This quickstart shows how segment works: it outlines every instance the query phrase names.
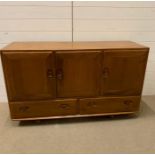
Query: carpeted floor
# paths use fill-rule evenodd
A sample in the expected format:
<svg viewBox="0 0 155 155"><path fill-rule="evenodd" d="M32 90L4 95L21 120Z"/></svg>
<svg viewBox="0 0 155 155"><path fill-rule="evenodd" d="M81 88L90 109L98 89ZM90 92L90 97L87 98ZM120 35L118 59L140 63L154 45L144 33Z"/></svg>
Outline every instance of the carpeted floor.
<svg viewBox="0 0 155 155"><path fill-rule="evenodd" d="M90 118L68 119L50 120L46 120L39 122L34 121L26 122L12 122L9 117L8 105L4 103L0 103L0 153L155 153L155 96L145 96L142 101L141 112L139 116L130 118L125 116L123 117L118 117L110 118L106 117Z"/></svg>

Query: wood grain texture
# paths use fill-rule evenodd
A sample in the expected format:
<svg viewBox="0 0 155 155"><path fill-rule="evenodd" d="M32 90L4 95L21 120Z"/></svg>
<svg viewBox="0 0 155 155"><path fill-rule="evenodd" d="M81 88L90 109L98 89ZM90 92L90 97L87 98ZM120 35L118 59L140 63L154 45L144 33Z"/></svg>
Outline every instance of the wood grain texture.
<svg viewBox="0 0 155 155"><path fill-rule="evenodd" d="M55 97L55 79L53 78L48 78L49 74L48 71L53 71L55 66L54 67L54 62L52 53L50 52L42 53L38 53L38 52L34 54L33 52L27 53L22 52L21 54L15 52L13 53L3 53L2 58L4 69L5 74L8 93L8 96L10 101L14 101L18 100L19 101L32 100L51 99Z"/></svg>
<svg viewBox="0 0 155 155"><path fill-rule="evenodd" d="M100 51L83 51L69 52L65 51L67 52L57 52L56 55L56 66L58 74L57 81L57 96L60 97L84 97L97 96L101 95L100 87L102 71L101 70L101 64L102 60L101 53Z"/></svg>
<svg viewBox="0 0 155 155"><path fill-rule="evenodd" d="M22 43L16 42L9 45L1 51L2 60L9 101L10 110L12 119L24 120L27 119L49 118L53 116L60 118L64 116L85 115L103 114L108 115L120 113L121 114L138 111L139 107L143 84L149 48L145 46L129 41L119 41L111 42L107 41L105 42L74 42L76 43L68 42L26 42L28 43L20 42Z"/></svg>
<svg viewBox="0 0 155 155"><path fill-rule="evenodd" d="M92 99L94 98L88 99L82 99L78 102L80 102L80 114L94 114L107 113L124 112L138 111L139 107L140 99L140 97L117 97L113 98L98 98Z"/></svg>
<svg viewBox="0 0 155 155"><path fill-rule="evenodd" d="M148 55L148 51L142 50L144 51L126 51L126 52L122 50L123 51L118 50L117 52L115 51L105 51L104 53L103 70L105 70L106 74L106 75L103 80L103 94L113 96L111 95L116 95L120 96L125 95L140 95L142 91L142 89L144 77L146 65Z"/></svg>
<svg viewBox="0 0 155 155"><path fill-rule="evenodd" d="M148 47L136 43L131 41L97 41L95 42L14 42L10 44L1 50L3 51L7 50L6 51L10 52L15 50L20 52L20 51L24 50L23 49L28 51L31 50L67 50L86 50L105 49L103 50L108 49L141 49L145 48L148 49Z"/></svg>
<svg viewBox="0 0 155 155"><path fill-rule="evenodd" d="M77 102L78 101L74 99L62 100L58 100L46 101L42 102L42 101L38 102L37 107L35 102L11 102L10 105L11 112L11 116L13 120L29 120L51 118L49 119L55 118L78 117L93 116L112 115L116 115L134 113L138 111L139 107L139 105L140 97L136 97L130 96L132 97L126 97L116 98L118 97L112 98L100 98L82 99ZM77 110L80 109L80 111Z"/></svg>
<svg viewBox="0 0 155 155"><path fill-rule="evenodd" d="M14 119L29 118L33 117L33 119L37 118L38 117L42 117L57 116L74 115L78 114L77 113L77 104L75 99L66 99L68 100L64 100L40 101L37 102L37 106L36 107L36 102L11 102L10 106L11 112L11 117Z"/></svg>

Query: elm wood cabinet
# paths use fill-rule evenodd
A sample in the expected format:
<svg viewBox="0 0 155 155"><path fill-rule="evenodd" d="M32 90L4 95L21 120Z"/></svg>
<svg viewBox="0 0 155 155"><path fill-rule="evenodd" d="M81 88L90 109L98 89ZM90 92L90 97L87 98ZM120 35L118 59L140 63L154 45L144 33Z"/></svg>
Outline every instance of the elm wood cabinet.
<svg viewBox="0 0 155 155"><path fill-rule="evenodd" d="M73 42L75 43L67 42L15 42L7 46L1 50L1 55L5 79L9 103L9 106L12 120L29 120L53 118L70 117L98 116L105 115L131 114L139 112L141 96L149 48L130 41L105 41L103 42Z"/></svg>

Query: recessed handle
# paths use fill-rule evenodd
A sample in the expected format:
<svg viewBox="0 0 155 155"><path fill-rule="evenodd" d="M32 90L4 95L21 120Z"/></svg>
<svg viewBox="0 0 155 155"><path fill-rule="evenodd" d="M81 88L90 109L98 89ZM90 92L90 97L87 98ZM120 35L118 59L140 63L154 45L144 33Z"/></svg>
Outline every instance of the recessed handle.
<svg viewBox="0 0 155 155"><path fill-rule="evenodd" d="M86 104L90 107L97 107L96 103L93 101L91 101Z"/></svg>
<svg viewBox="0 0 155 155"><path fill-rule="evenodd" d="M66 109L70 108L70 105L66 104L60 104L60 108L62 109Z"/></svg>
<svg viewBox="0 0 155 155"><path fill-rule="evenodd" d="M62 69L58 69L57 72L57 78L58 80L62 80L63 78L63 73Z"/></svg>
<svg viewBox="0 0 155 155"><path fill-rule="evenodd" d="M132 103L134 102L131 100L126 100L125 99L124 104L128 106Z"/></svg>
<svg viewBox="0 0 155 155"><path fill-rule="evenodd" d="M19 107L19 109L20 112L24 112L28 111L29 107L27 106L23 106Z"/></svg>
<svg viewBox="0 0 155 155"><path fill-rule="evenodd" d="M53 70L49 69L47 71L47 77L50 78L56 78L54 74Z"/></svg>
<svg viewBox="0 0 155 155"><path fill-rule="evenodd" d="M103 70L103 76L104 78L108 78L109 76L109 68L107 67L106 66Z"/></svg>

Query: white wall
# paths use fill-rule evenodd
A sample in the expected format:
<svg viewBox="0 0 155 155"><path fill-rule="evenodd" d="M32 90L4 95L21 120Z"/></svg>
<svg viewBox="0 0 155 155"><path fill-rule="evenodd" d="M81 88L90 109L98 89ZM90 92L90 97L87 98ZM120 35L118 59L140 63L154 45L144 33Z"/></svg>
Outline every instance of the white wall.
<svg viewBox="0 0 155 155"><path fill-rule="evenodd" d="M74 2L74 14L73 18L74 22L74 41L81 41L106 40L130 40L138 42L146 45L151 48L147 68L144 89L143 94L147 95L151 95L155 94L155 85L154 80L155 72L155 2L99 2ZM13 41L44 41L48 40L59 41L71 41L71 13L71 2L64 2L0 2L0 47L2 47L9 43ZM1 65L0 66L0 101L7 101L6 93Z"/></svg>

